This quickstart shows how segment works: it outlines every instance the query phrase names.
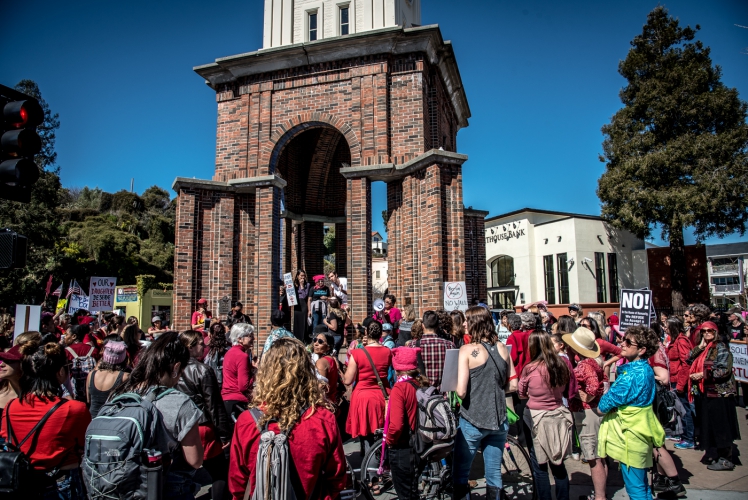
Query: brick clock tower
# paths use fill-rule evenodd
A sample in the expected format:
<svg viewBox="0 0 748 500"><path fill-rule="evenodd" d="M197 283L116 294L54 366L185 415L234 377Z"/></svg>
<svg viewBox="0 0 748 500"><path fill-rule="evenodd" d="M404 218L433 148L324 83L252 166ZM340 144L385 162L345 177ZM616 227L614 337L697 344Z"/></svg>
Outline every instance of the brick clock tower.
<svg viewBox="0 0 748 500"><path fill-rule="evenodd" d="M216 93L218 111L215 173L210 180L177 178L172 187L178 193L173 326L187 329L197 298L205 297L216 319L226 310L228 301L241 300L257 329L260 342L268 335L270 312L278 308L278 289L283 273L304 269L309 277L323 272L323 225L334 225L336 233L336 267L339 275L348 277L352 317L360 322L371 309L371 238L372 230L371 181L387 182L389 288L401 306L412 303L420 315L425 309L442 307L443 281L465 281L467 257L473 298L485 298L485 248L481 229L474 238L466 238L465 227L481 227L485 212L463 210L462 165L468 158L456 151L457 130L468 125L470 112L452 47L436 26L420 26L420 0L316 0L265 0L264 47L259 51L221 58L194 69Z"/></svg>

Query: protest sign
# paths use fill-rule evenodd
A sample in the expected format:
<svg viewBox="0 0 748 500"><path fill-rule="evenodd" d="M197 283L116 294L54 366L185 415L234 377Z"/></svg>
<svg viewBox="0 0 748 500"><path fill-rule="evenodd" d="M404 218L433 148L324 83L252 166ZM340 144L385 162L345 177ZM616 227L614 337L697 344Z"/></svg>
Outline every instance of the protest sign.
<svg viewBox="0 0 748 500"><path fill-rule="evenodd" d="M729 344L731 352L733 356L733 372L736 380L741 382L748 383L748 345L744 342L734 341Z"/></svg>
<svg viewBox="0 0 748 500"><path fill-rule="evenodd" d="M90 302L88 296L83 295L74 294L70 296L69 301L68 313L72 315L79 309L86 310L90 312L89 306Z"/></svg>
<svg viewBox="0 0 748 500"><path fill-rule="evenodd" d="M292 275L292 273L284 273L284 284L286 292L287 301L289 306L296 306L298 303L294 285Z"/></svg>
<svg viewBox="0 0 748 500"><path fill-rule="evenodd" d="M447 392L457 390L458 367L459 353L459 349L447 349L445 355L440 392Z"/></svg>
<svg viewBox="0 0 748 500"><path fill-rule="evenodd" d="M89 304L91 312L100 311L112 311L114 307L115 292L117 279L116 277L91 277L89 289Z"/></svg>
<svg viewBox="0 0 748 500"><path fill-rule="evenodd" d="M17 304L15 317L14 338L23 333L29 331L38 331L40 328L41 310L41 306L37 305L25 305Z"/></svg>
<svg viewBox="0 0 748 500"><path fill-rule="evenodd" d="M625 332L627 328L634 326L641 326L650 327L650 315L652 299L652 290L632 290L622 289L621 293L620 312L619 317L620 323L619 327L621 332Z"/></svg>
<svg viewBox="0 0 748 500"><path fill-rule="evenodd" d="M458 282L444 282L444 309L447 311L459 310L464 311L468 310L468 305L465 282L463 280Z"/></svg>

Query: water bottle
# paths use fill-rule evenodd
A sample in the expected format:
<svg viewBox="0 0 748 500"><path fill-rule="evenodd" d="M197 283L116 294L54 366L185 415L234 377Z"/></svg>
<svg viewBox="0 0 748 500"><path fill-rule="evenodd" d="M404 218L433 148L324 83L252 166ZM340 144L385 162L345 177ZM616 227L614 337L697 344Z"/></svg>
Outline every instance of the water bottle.
<svg viewBox="0 0 748 500"><path fill-rule="evenodd" d="M163 473L162 452L155 450L146 450L147 484L147 496L148 500L161 500L163 488Z"/></svg>

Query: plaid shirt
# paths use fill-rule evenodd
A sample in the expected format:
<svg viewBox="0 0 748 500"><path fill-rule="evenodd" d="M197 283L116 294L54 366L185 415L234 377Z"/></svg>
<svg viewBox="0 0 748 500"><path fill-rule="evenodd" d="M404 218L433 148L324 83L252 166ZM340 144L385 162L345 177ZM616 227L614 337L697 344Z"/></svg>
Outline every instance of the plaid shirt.
<svg viewBox="0 0 748 500"><path fill-rule="evenodd" d="M420 340L421 355L426 369L426 376L432 385L438 388L441 383L444 363L447 350L456 348L453 342L442 339L431 333L425 333Z"/></svg>

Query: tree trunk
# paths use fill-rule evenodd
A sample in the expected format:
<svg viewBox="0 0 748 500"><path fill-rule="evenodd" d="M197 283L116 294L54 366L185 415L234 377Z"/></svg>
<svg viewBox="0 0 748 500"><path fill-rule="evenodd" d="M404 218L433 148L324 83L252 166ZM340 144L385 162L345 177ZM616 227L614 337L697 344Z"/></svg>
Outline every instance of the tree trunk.
<svg viewBox="0 0 748 500"><path fill-rule="evenodd" d="M671 290L671 296L672 308L675 310L682 310L686 308L687 268L685 253L685 248L682 225L674 226L669 230L670 258Z"/></svg>

